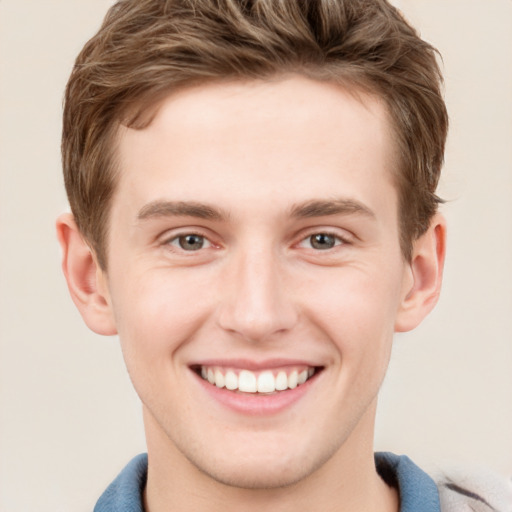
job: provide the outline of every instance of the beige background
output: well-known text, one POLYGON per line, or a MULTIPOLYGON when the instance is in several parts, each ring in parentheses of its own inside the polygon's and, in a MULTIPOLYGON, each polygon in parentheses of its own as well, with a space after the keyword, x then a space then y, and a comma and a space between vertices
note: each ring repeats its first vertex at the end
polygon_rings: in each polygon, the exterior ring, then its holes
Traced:
MULTIPOLYGON (((87 331, 69 299, 59 267, 59 253, 54 235, 54 218, 67 206, 60 177, 59 140, 62 91, 76 53, 98 26, 110 0, 0 0, 0 249, 0 512, 91 511, 99 494, 131 457, 145 448, 139 406, 126 375, 116 339, 103 339, 87 331)), ((402 0, 398 3, 426 38, 443 52, 452 127, 441 194, 451 202, 443 208, 449 221, 449 245, 444 294, 438 308, 417 332, 397 337, 392 366, 383 390, 376 439, 377 448, 406 454, 432 470, 452 463, 483 464, 499 472, 512 475, 512 0, 402 0)))

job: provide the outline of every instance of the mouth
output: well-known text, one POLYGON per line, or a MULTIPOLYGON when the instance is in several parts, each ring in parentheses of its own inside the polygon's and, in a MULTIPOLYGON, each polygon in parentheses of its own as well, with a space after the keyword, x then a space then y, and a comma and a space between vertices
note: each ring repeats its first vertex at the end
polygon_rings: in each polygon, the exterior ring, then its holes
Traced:
POLYGON ((298 366, 268 369, 259 371, 254 371, 246 369, 231 368, 216 366, 198 365, 191 368, 199 377, 213 386, 236 393, 258 395, 265 395, 281 393, 294 389, 304 384, 311 379, 321 371, 322 367, 312 366, 298 366))

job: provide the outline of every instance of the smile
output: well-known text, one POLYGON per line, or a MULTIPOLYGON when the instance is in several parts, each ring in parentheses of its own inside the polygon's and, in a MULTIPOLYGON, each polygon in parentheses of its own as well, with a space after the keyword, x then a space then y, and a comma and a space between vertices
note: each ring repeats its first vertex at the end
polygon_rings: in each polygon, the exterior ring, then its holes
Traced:
POLYGON ((274 393, 294 389, 309 380, 316 372, 318 368, 312 367, 297 367, 286 369, 265 370, 260 372, 256 372, 244 369, 240 370, 230 369, 220 367, 200 366, 196 371, 204 380, 219 388, 224 388, 231 391, 238 391, 244 393, 274 393))

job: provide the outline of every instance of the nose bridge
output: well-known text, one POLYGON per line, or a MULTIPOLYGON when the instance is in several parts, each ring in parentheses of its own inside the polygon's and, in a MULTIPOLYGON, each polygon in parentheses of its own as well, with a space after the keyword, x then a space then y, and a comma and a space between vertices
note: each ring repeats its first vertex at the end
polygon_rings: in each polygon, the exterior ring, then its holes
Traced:
POLYGON ((280 259, 270 248, 261 246, 239 251, 230 263, 231 268, 229 274, 230 283, 226 283, 226 291, 219 316, 220 325, 226 330, 237 333, 247 340, 254 341, 262 340, 274 334, 290 329, 296 321, 297 317, 292 298, 286 289, 280 259))

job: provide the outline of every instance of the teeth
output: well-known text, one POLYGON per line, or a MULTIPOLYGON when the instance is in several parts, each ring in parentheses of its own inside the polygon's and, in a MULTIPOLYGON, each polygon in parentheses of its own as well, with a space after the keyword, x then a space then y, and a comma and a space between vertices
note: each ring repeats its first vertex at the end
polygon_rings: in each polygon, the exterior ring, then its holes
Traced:
POLYGON ((237 390, 247 393, 272 393, 289 389, 293 389, 304 383, 315 374, 315 369, 311 367, 300 371, 295 369, 288 374, 283 370, 278 371, 275 375, 270 369, 257 374, 248 370, 241 370, 238 374, 233 370, 224 371, 219 368, 206 367, 202 366, 200 371, 201 377, 217 387, 222 388, 224 387, 229 390, 237 390))
POLYGON ((288 386, 290 389, 294 389, 298 384, 298 372, 294 370, 290 375, 288 378, 288 386))
POLYGON ((215 372, 215 385, 220 388, 224 387, 225 385, 225 380, 224 376, 220 370, 218 368, 215 372))
POLYGON ((226 374, 225 379, 225 385, 228 390, 234 390, 238 389, 238 378, 236 374, 232 371, 228 371, 226 374))
POLYGON ((257 380, 255 375, 251 372, 246 370, 242 370, 239 375, 239 382, 238 387, 239 391, 253 393, 257 391, 257 380))
POLYGON ((275 389, 279 391, 286 390, 288 387, 288 378, 285 372, 284 371, 280 371, 277 375, 275 382, 275 389))
POLYGON ((257 391, 261 393, 270 393, 275 391, 275 379, 271 371, 265 371, 258 376, 257 383, 257 391))

